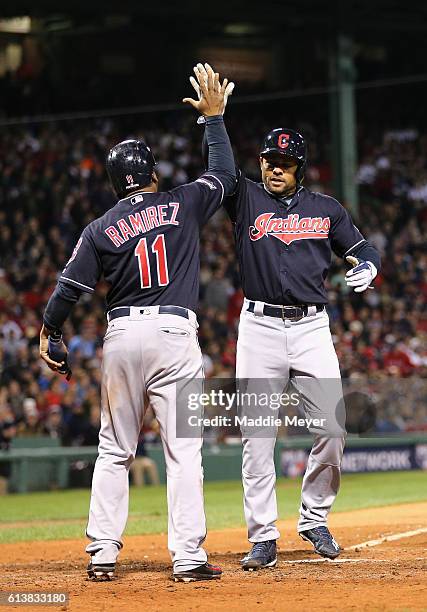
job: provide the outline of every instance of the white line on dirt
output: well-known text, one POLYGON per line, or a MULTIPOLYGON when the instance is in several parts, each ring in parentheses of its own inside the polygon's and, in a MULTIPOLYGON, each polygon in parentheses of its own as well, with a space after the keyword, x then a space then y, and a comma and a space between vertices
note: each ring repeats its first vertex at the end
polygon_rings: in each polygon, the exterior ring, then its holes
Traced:
MULTIPOLYGON (((341 563, 394 563, 396 559, 380 559, 358 558, 354 559, 344 558, 333 559, 323 558, 318 559, 309 559, 287 560, 280 560, 280 564, 293 564, 316 563, 334 563, 332 564, 341 563)), ((417 561, 423 561, 427 560, 427 557, 416 558, 417 561)))
POLYGON ((380 559, 361 559, 359 558, 355 559, 341 558, 335 559, 322 558, 318 559, 309 559, 287 560, 280 560, 280 564, 290 564, 319 563, 368 563, 385 562, 390 560, 380 559))
POLYGON ((345 550, 356 550, 376 546, 386 542, 394 541, 415 536, 423 533, 427 533, 427 527, 423 527, 415 530, 393 534, 376 539, 367 541, 347 547, 346 546, 345 550))

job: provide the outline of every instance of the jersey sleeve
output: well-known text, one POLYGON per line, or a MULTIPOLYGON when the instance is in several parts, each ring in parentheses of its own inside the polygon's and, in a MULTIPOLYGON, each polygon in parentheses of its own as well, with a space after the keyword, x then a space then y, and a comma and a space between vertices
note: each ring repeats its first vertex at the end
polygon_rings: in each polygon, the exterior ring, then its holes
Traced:
POLYGON ((72 254, 60 276, 59 281, 76 287, 85 292, 93 293, 102 271, 101 263, 90 229, 88 225, 83 231, 74 249, 72 254))
POLYGON ((190 206, 194 210, 200 224, 202 225, 219 209, 223 202, 224 198, 224 186, 220 176, 214 172, 206 172, 193 182, 173 189, 171 193, 179 202, 181 198, 185 202, 186 206, 190 206))
POLYGON ((237 180, 235 189, 232 194, 226 197, 224 201, 224 206, 229 216, 232 223, 236 223, 240 209, 241 203, 244 198, 244 194, 246 183, 245 178, 241 170, 237 168, 237 180))
POLYGON ((351 217, 347 210, 335 200, 333 200, 336 208, 331 220, 330 236, 331 246, 335 254, 343 258, 348 255, 356 248, 367 242, 357 227, 355 226, 351 217))

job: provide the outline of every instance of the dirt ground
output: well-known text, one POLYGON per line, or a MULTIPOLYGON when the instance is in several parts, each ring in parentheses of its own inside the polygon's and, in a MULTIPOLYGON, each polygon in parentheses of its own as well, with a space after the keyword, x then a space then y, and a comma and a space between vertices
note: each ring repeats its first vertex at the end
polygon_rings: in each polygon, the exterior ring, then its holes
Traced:
MULTIPOLYGON (((239 560, 248 548, 245 529, 235 529, 210 532, 206 545, 211 561, 222 566, 224 573, 220 582, 174 583, 171 579, 171 567, 167 551, 165 534, 127 537, 121 556, 116 579, 110 582, 94 583, 85 578, 87 555, 83 552, 84 540, 3 544, 0 562, 0 591, 68 591, 70 596, 69 605, 61 610, 106 612, 144 610, 214 610, 241 611, 264 610, 315 611, 320 610, 383 611, 427 610, 427 533, 353 550, 344 550, 339 558, 348 562, 325 562, 297 563, 301 560, 322 560, 295 534, 295 522, 285 521, 279 523, 282 535, 279 545, 279 560, 277 568, 248 573, 239 569, 239 560)), ((391 535, 427 527, 427 502, 333 514, 330 520, 330 529, 343 548, 391 535)), ((52 607, 26 607, 25 609, 59 609, 52 607)), ((19 607, 7 606, 8 611, 19 607)))

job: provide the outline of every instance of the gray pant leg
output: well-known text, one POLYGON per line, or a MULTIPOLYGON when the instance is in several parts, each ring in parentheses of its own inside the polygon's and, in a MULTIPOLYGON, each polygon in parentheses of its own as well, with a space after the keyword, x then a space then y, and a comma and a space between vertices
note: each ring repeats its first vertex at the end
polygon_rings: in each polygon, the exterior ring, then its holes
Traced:
POLYGON ((275 437, 260 438, 252 437, 243 439, 243 458, 242 469, 244 496, 244 512, 248 530, 248 538, 250 542, 258 542, 280 538, 280 533, 275 524, 277 517, 277 505, 275 488, 276 480, 276 474, 274 460, 274 448, 276 441, 275 437))
POLYGON ((300 516, 298 524, 298 532, 314 528, 323 525, 327 525, 327 517, 338 492, 340 484, 340 468, 345 441, 345 438, 335 438, 316 436, 309 458, 305 474, 303 479, 300 510, 300 516))
POLYGON ((318 419, 319 424, 311 426, 309 430, 315 436, 303 481, 298 532, 327 524, 327 517, 338 492, 340 483, 340 469, 345 441, 344 421, 342 413, 343 403, 342 385, 338 361, 331 337, 328 316, 324 312, 311 319, 305 319, 292 326, 292 349, 294 354, 292 365, 295 372, 292 381, 300 394, 306 418, 318 419))
MULTIPOLYGON (((202 457, 201 455, 202 441, 201 429, 199 437, 181 438, 176 436, 176 401, 175 397, 176 385, 153 385, 150 389, 150 403, 160 424, 160 429, 166 464, 168 512, 168 547, 174 566, 174 570, 187 571, 201 565, 207 561, 207 555, 202 545, 206 537, 206 522, 204 510, 202 457)), ((195 341, 193 346, 186 345, 191 360, 191 353, 197 358, 200 369, 198 376, 202 376, 200 351, 195 341)))
POLYGON ((98 457, 94 469, 88 525, 86 533, 94 542, 87 547, 87 552, 93 553, 94 545, 102 548, 94 560, 98 562, 115 562, 114 551, 117 556, 128 515, 129 487, 129 468, 135 454, 144 408, 144 381, 140 354, 139 339, 131 333, 128 322, 121 322, 122 331, 118 325, 114 331, 107 332, 103 353, 103 371, 101 395, 101 427, 99 438, 98 457), (111 547, 108 542, 116 543, 117 549, 111 547))
MULTIPOLYGON (((240 320, 237 348, 236 371, 239 388, 248 393, 281 393, 287 385, 289 374, 285 331, 282 321, 266 317, 258 317, 246 312, 244 306, 240 320)), ((244 495, 244 512, 248 530, 248 538, 251 543, 280 538, 280 533, 275 524, 278 512, 275 488, 276 478, 274 459, 274 451, 277 433, 277 428, 269 427, 258 432, 242 429, 243 456, 242 461, 242 475, 244 495)), ((258 414, 276 414, 263 408, 258 414)), ((252 416, 258 416, 252 411, 247 411, 252 416)))
POLYGON ((202 457, 202 428, 193 428, 184 438, 177 431, 177 420, 180 416, 187 394, 181 390, 201 392, 203 375, 202 356, 198 343, 195 327, 185 319, 171 315, 163 315, 158 321, 158 328, 153 332, 152 345, 146 353, 145 368, 149 401, 159 423, 166 464, 168 511, 168 546, 174 567, 174 571, 185 571, 193 569, 207 561, 207 553, 202 547, 206 534, 206 522, 204 510, 202 457), (163 363, 163 378, 158 377, 159 366, 163 363))

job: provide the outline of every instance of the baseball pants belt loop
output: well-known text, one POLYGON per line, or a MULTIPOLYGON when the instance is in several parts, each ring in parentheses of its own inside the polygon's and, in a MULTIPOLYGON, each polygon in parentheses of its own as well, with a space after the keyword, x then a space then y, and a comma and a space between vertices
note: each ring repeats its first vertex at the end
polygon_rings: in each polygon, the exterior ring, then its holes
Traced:
MULTIPOLYGON (((156 306, 148 307, 150 306, 132 307, 135 311, 139 308, 141 314, 146 314, 148 315, 157 313, 160 314, 170 314, 182 317, 188 319, 193 319, 194 313, 186 308, 178 306, 168 305, 166 306, 156 306)), ((107 321, 110 322, 116 318, 130 316, 131 312, 131 307, 116 307, 107 313, 107 321)))
POLYGON ((309 305, 307 308, 307 312, 306 316, 309 317, 315 316, 317 312, 316 306, 314 305, 309 305))
POLYGON ((252 302, 249 304, 254 304, 253 310, 250 312, 253 312, 255 316, 259 317, 263 317, 264 315, 264 303, 259 301, 254 301, 256 302, 252 302))

